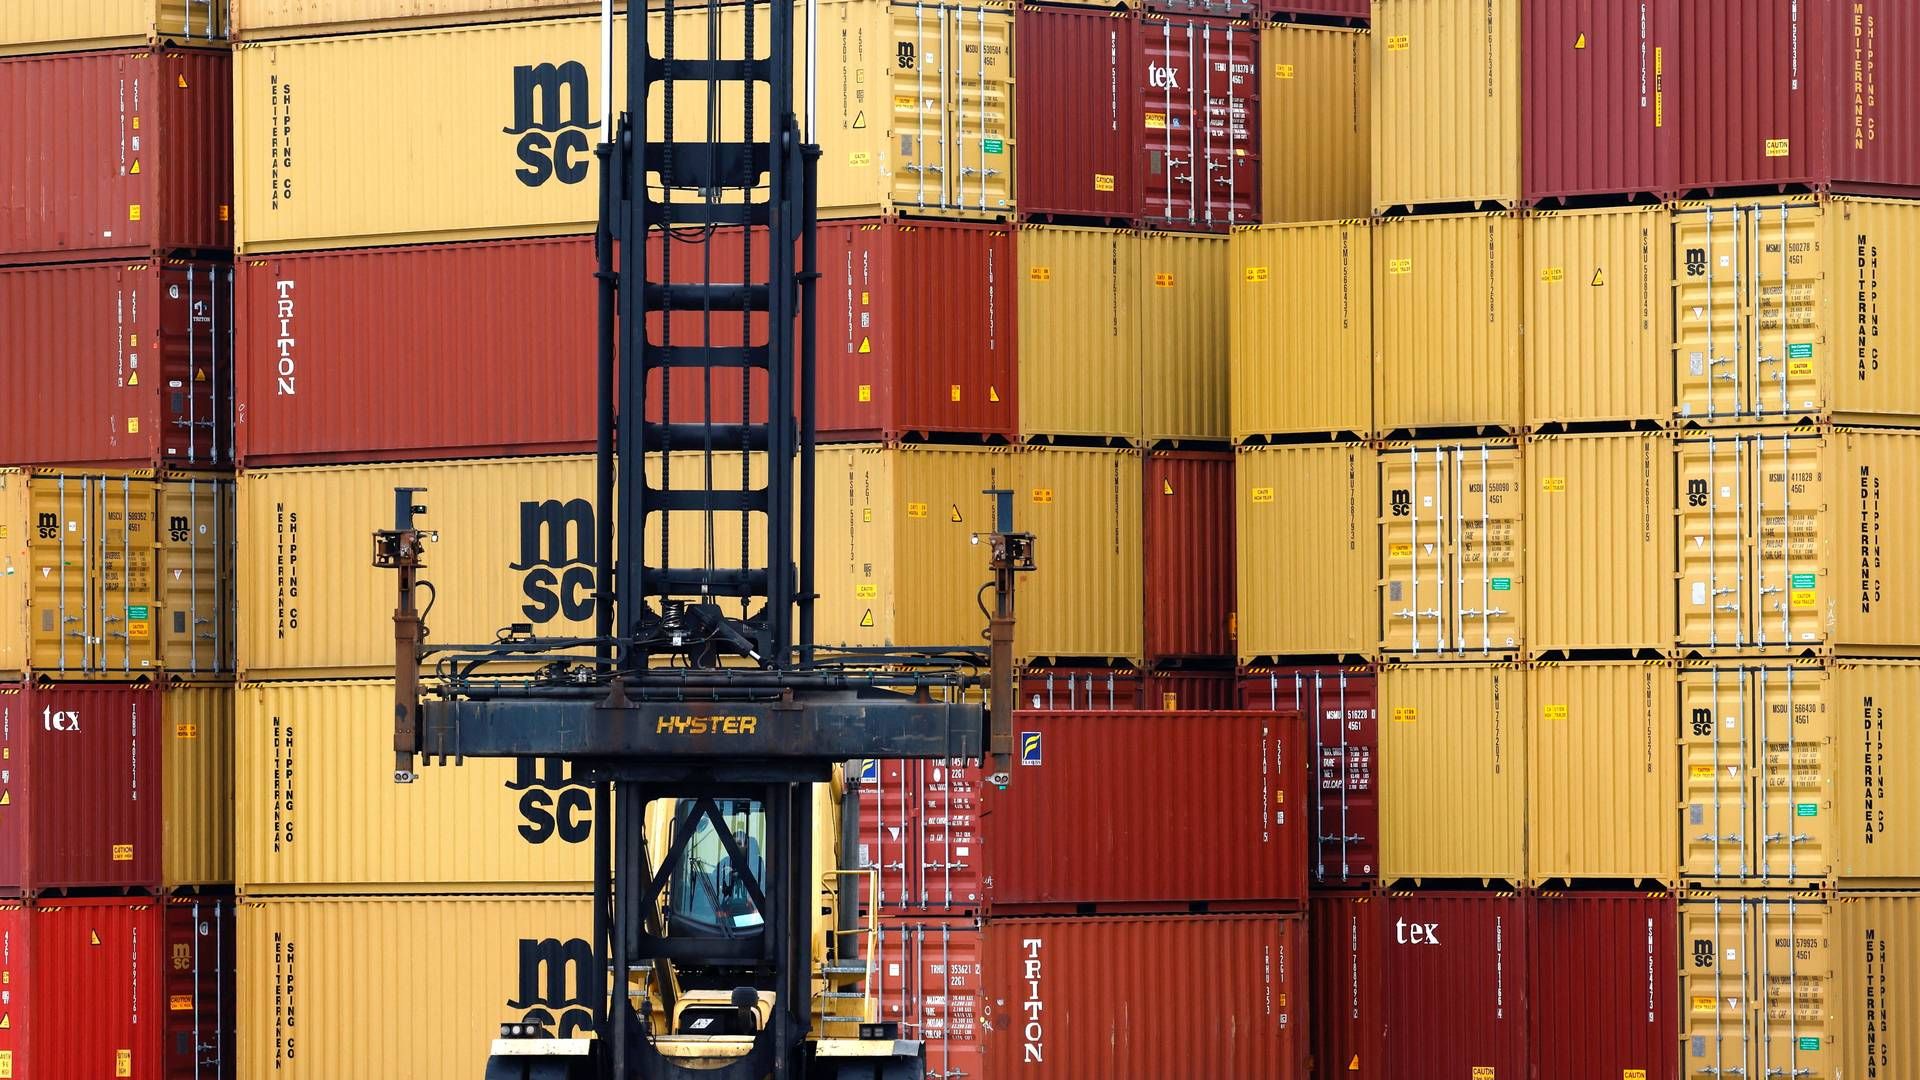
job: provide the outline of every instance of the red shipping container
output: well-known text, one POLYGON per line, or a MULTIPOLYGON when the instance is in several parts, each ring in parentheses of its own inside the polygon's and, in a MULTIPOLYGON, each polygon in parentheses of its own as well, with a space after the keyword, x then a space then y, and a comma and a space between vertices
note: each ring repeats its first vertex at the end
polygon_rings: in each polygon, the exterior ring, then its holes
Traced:
MULTIPOLYGON (((1670 110, 1669 77, 1678 46, 1678 5, 1672 0, 1528 0, 1522 20, 1523 186, 1529 203, 1560 201, 1595 195, 1671 193, 1676 184, 1678 115, 1670 110)), ((1730 70, 1717 58, 1714 66, 1723 76, 1730 70)), ((1728 43, 1722 38, 1715 43, 1716 54, 1728 43)))
POLYGON ((1213 670, 1170 668, 1147 673, 1142 708, 1162 711, 1229 710, 1234 708, 1235 688, 1233 671, 1229 670, 1213 670))
POLYGON ((136 1080, 173 1080, 232 1076, 231 1055, 234 1018, 234 946, 232 901, 224 898, 178 897, 166 900, 146 898, 72 898, 35 905, 0 905, 0 984, 7 988, 0 1032, 0 1075, 28 1078, 132 1077, 136 1080))
POLYGON ((962 915, 978 912, 984 904, 979 826, 979 808, 985 773, 976 761, 962 759, 901 761, 867 759, 860 777, 860 866, 877 871, 874 900, 883 916, 962 915))
POLYGON ((1239 708, 1298 711, 1306 720, 1316 795, 1311 826, 1309 869, 1316 888, 1372 887, 1378 874, 1379 803, 1375 782, 1378 753, 1377 677, 1370 670, 1335 667, 1251 668, 1241 674, 1239 708))
POLYGON ((1672 974, 1677 970, 1678 911, 1673 896, 1636 893, 1552 893, 1536 894, 1529 915, 1530 960, 1527 1004, 1534 1075, 1562 1080, 1617 1080, 1628 1075, 1653 1080, 1677 1080, 1679 1073, 1672 1049, 1679 1041, 1679 987, 1672 974))
POLYGON ((0 59, 0 127, 7 150, 0 163, 0 265, 92 258, 144 260, 154 253, 213 252, 232 249, 233 150, 230 53, 165 48, 76 53, 0 59))
POLYGON ((0 775, 0 892, 15 896, 53 889, 104 887, 158 889, 162 880, 162 800, 158 773, 161 691, 149 684, 58 684, 29 682, 0 688, 0 759, 7 763, 0 775))
POLYGON ((1373 893, 1315 894, 1309 904, 1310 985, 1316 997, 1310 1015, 1312 1053, 1316 1075, 1344 1077, 1348 1080, 1385 1080, 1384 1021, 1380 998, 1385 977, 1380 932, 1380 898, 1373 893))
POLYGON ((1135 135, 1141 82, 1136 22, 1124 12, 1088 6, 1028 6, 1019 11, 1020 47, 1015 51, 1016 80, 1022 91, 1015 103, 1022 156, 1018 196, 1021 213, 1030 220, 1077 220, 1119 225, 1131 223, 1140 213, 1139 169, 1142 160, 1135 135))
POLYGON ((1233 462, 1232 452, 1156 451, 1146 455, 1144 472, 1145 646, 1148 661, 1217 658, 1223 660, 1234 652, 1231 622, 1235 601, 1235 546, 1233 462))
POLYGON ((230 263, 158 261, 139 263, 94 263, 0 270, 0 321, 9 336, 7 360, 0 370, 0 460, 12 464, 118 464, 139 467, 217 467, 231 465, 232 351, 232 271, 230 263))
POLYGON ((1014 718, 1017 758, 1007 789, 986 789, 981 820, 989 911, 1166 910, 1198 902, 1237 907, 1298 906, 1305 901, 1304 729, 1296 715, 1246 712, 1020 712, 1014 718), (1224 857, 1188 858, 1197 845, 1224 857))
POLYGON ((1137 669, 1093 667, 1038 666, 1022 669, 1018 708, 1036 711, 1132 710, 1146 708, 1145 676, 1137 669))
POLYGON ((1265 8, 1268 14, 1283 20, 1298 16, 1306 16, 1327 22, 1351 25, 1365 24, 1371 19, 1371 0, 1269 0, 1265 8))
MULTIPOLYGON (((1297 914, 1003 919, 986 923, 984 961, 989 1024, 986 1074, 996 1080, 1105 1077, 1300 1080, 1308 1073, 1306 920, 1297 914)), ((1442 1075, 1416 1070, 1396 1075, 1407 1078, 1442 1075)))
MULTIPOLYGON (((1526 956, 1525 900, 1511 893, 1395 892, 1387 894, 1381 905, 1387 1064, 1383 1074, 1388 1077, 1525 1077, 1528 1065, 1525 998, 1526 956)), ((1561 978, 1579 978, 1570 972, 1561 972, 1561 978)))
POLYGON ((1017 438, 1014 237, 1010 226, 928 221, 870 221, 821 222, 819 237, 817 428, 821 439, 844 441, 894 440, 935 435, 959 435, 1012 441, 1017 438))
MULTIPOLYGON (((1259 28, 1249 23, 1191 17, 1142 15, 1138 21, 1143 76, 1137 136, 1145 158, 1141 164, 1141 224, 1151 228, 1219 232, 1260 222, 1259 28)), ((1043 100, 1063 100, 1072 94, 1043 95, 1043 100)))
POLYGON ((901 1037, 925 1042, 926 1077, 959 1080, 983 1077, 987 1023, 982 986, 982 930, 975 920, 918 921, 906 922, 887 920, 878 926, 880 962, 874 976, 881 1021, 899 1023, 901 1037))
POLYGON ((1867 194, 1904 195, 1920 194, 1920 9, 1909 0, 1692 0, 1679 6, 1679 55, 1667 61, 1668 123, 1680 124, 1679 179, 1682 189, 1701 192, 1752 187, 1803 187, 1867 194))

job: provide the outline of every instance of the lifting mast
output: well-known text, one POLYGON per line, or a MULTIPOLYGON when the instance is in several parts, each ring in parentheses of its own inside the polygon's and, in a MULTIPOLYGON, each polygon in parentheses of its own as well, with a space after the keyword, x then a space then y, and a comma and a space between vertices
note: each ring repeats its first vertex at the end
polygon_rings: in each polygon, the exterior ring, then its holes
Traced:
MULTIPOLYGON (((416 598, 430 533, 423 489, 397 488, 394 527, 375 533, 375 564, 400 572, 396 613, 395 780, 413 782, 418 758, 562 757, 594 791, 594 1039, 502 1038, 488 1067, 488 1080, 847 1077, 920 1077, 920 1048, 879 1025, 838 1057, 809 1035, 815 958, 810 927, 822 894, 812 877, 813 791, 840 763, 869 758, 984 758, 1004 785, 1012 747, 1014 574, 1033 568, 1033 537, 1013 531, 1011 491, 996 491, 996 531, 984 535, 996 597, 981 647, 825 651, 813 645, 816 146, 794 112, 795 6, 787 0, 673 2, 625 23, 628 86, 618 122, 606 108, 614 22, 604 0, 603 115, 610 139, 595 149, 601 167, 598 464, 593 533, 595 630, 591 637, 547 638, 515 625, 490 644, 430 647, 416 598), (655 1017, 635 1010, 629 984, 638 977, 669 1001, 686 979, 732 987, 732 1008, 699 1022, 752 1040, 727 1061, 689 1067, 655 1017), (730 916, 713 891, 713 926, 676 914, 674 868, 697 833, 718 841, 730 916), (715 374, 738 374, 740 419, 716 422, 715 374), (647 808, 671 804, 674 826, 666 851, 649 851, 647 808), (719 520, 739 528, 738 562, 720 557, 719 520), (738 483, 714 481, 721 454, 739 454, 738 483), (741 831, 740 807, 758 807, 759 835, 741 831), (704 543, 672 543, 692 518, 704 543), (989 705, 965 703, 966 690, 985 686, 989 705), (715 345, 718 328, 736 330, 740 344, 715 345), (765 535, 763 556, 749 554, 752 535, 765 535)), ((812 55, 812 4, 805 5, 806 55, 812 55)))

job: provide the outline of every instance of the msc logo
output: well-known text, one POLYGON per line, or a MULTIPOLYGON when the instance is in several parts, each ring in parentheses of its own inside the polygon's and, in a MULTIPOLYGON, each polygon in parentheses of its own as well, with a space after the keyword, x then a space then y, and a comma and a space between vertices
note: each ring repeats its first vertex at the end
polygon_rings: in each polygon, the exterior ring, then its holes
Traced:
POLYGON ((1398 517, 1406 517, 1410 515, 1412 503, 1410 489, 1392 489, 1390 496, 1391 516, 1398 517))
POLYGON ((58 539, 60 534, 60 523, 57 513, 42 512, 37 515, 36 522, 37 539, 48 540, 58 539))
POLYGON ((1694 939, 1691 944, 1693 967, 1704 969, 1711 969, 1714 965, 1714 946, 1711 940, 1705 939, 1694 939))
POLYGON ((594 617, 595 555, 594 510, 586 499, 574 499, 563 503, 557 500, 521 502, 520 557, 509 569, 524 574, 522 585, 525 598, 522 611, 532 623, 543 624, 563 615, 569 621, 586 621, 594 617))
POLYGON ((757 729, 757 716, 743 714, 707 716, 679 715, 662 715, 656 722, 656 734, 695 735, 753 735, 757 729))
POLYGON ((569 61, 556 65, 549 63, 516 66, 514 73, 514 124, 502 131, 518 138, 516 152, 523 165, 514 175, 526 186, 538 188, 556 177, 564 184, 578 184, 589 176, 591 155, 587 133, 601 124, 589 118, 589 86, 587 68, 579 61, 569 61))
POLYGON ((1710 499, 1710 489, 1707 479, 1689 479, 1687 483, 1687 499, 1689 507, 1705 507, 1710 499))
POLYGON ((1702 738, 1712 736, 1714 727, 1713 711, 1709 708, 1691 708, 1690 713, 1690 726, 1693 737, 1702 738))
POLYGON ((1020 746, 1020 763, 1024 766, 1037 766, 1042 764, 1042 742, 1041 733, 1036 731, 1026 731, 1021 733, 1020 746))
POLYGON ((80 733, 80 715, 78 711, 56 711, 49 707, 43 710, 43 726, 46 731, 65 733, 80 733))
POLYGON ((1707 250, 1703 248, 1690 248, 1685 251, 1684 260, 1687 276, 1692 277, 1707 276, 1709 269, 1709 258, 1707 250))
POLYGON ((506 1006, 522 1014, 519 1022, 536 1026, 544 1038, 569 1038, 594 1033, 592 1006, 602 995, 590 944, 582 939, 547 939, 520 939, 517 994, 506 1006))
POLYGON ((517 830, 529 844, 543 844, 557 835, 563 843, 578 844, 590 839, 593 820, 591 792, 574 779, 570 765, 558 757, 516 758, 515 775, 506 785, 508 790, 520 792, 518 806, 525 822, 517 830))

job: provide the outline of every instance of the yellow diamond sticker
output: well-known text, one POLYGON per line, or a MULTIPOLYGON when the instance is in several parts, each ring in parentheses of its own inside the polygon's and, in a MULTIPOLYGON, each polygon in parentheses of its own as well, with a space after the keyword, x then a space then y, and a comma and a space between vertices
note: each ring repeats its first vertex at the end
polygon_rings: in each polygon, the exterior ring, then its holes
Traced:
POLYGON ((1245 281, 1249 283, 1262 283, 1269 280, 1269 268, 1264 266, 1245 267, 1244 276, 1245 281))
POLYGON ((1275 489, 1271 487, 1253 487, 1250 493, 1250 501, 1256 504, 1273 503, 1275 496, 1275 489))
POLYGON ((1417 722, 1417 708, 1410 706, 1396 706, 1391 711, 1392 721, 1398 723, 1408 723, 1417 722))

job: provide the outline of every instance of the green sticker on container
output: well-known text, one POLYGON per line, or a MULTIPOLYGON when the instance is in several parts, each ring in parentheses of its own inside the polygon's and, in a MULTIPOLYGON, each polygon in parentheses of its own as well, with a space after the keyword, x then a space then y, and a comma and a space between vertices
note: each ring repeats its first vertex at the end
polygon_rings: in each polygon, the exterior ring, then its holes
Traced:
POLYGON ((1797 590, 1816 589, 1816 575, 1809 573, 1796 573, 1791 575, 1791 588, 1797 590))
POLYGON ((1808 342, 1790 343, 1788 347, 1788 359, 1811 359, 1813 355, 1813 344, 1808 342))
POLYGON ((1796 816, 1801 817, 1817 817, 1817 804, 1811 803, 1798 803, 1795 807, 1796 816))
POLYGON ((1511 579, 1506 577, 1499 577, 1490 579, 1489 586, 1492 591, 1510 591, 1511 587, 1511 579))
POLYGON ((149 618, 149 610, 147 606, 143 605, 138 605, 134 606, 129 606, 127 610, 127 617, 131 620, 145 620, 149 618))
MULTIPOLYGON (((995 154, 1001 154, 1003 151, 1003 140, 998 138, 988 138, 983 141, 983 146, 986 153, 995 154)), ((1811 355, 1811 346, 1808 346, 1809 351, 1807 355, 1811 355)))
POLYGON ((1798 1049, 1806 1051, 1819 1051, 1821 1041, 1819 1037, 1809 1036, 1803 1036, 1798 1039, 1798 1049))

